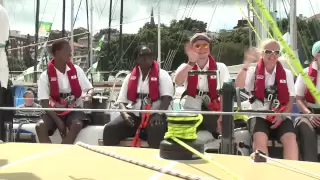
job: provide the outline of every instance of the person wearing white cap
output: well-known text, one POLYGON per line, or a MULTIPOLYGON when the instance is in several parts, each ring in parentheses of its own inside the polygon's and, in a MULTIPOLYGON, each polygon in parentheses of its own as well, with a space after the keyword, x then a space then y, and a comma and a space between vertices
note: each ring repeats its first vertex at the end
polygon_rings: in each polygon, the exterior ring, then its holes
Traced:
MULTIPOLYGON (((320 117, 315 116, 311 117, 306 117, 302 116, 296 119, 296 126, 295 126, 299 144, 300 152, 303 161, 307 161, 318 162, 318 153, 317 134, 320 135, 320 117)), ((302 114, 320 114, 320 105, 315 100, 315 99, 306 86, 301 74, 297 78, 295 85, 296 93, 296 103, 299 109, 302 114)), ((320 40, 313 45, 312 50, 312 55, 314 59, 310 66, 304 69, 304 72, 307 73, 310 78, 313 82, 317 89, 320 90, 320 73, 318 73, 320 62, 319 64, 320 58, 320 40)))
MULTIPOLYGON (((188 58, 188 62, 181 64, 178 68, 175 73, 175 78, 174 80, 177 86, 185 85, 186 89, 185 93, 183 93, 182 98, 186 95, 186 99, 184 105, 184 110, 192 110, 215 111, 220 111, 222 106, 222 98, 219 93, 219 89, 221 89, 223 82, 229 80, 230 76, 228 69, 224 63, 217 62, 211 54, 210 56, 210 44, 211 40, 206 33, 196 33, 185 46, 185 52, 188 58), (187 75, 190 70, 204 71, 209 70, 214 70, 217 72, 216 75, 187 75)), ((221 122, 222 120, 220 115, 211 115, 203 114, 203 123, 199 126, 199 130, 202 129, 209 131, 216 139, 221 132, 221 122)))

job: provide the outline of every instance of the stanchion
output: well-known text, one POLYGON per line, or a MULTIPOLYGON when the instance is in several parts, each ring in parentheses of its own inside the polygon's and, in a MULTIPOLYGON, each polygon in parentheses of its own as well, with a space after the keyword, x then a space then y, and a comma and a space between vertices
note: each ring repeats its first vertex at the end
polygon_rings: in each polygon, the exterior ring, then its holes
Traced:
MULTIPOLYGON (((235 154, 234 135, 234 130, 233 115, 223 115, 222 118, 222 126, 221 147, 221 153, 224 154, 235 154)), ((221 92, 223 97, 223 100, 222 105, 223 103, 222 111, 225 112, 233 112, 234 110, 234 99, 236 92, 236 90, 234 86, 232 81, 231 80, 227 82, 224 82, 221 92)))

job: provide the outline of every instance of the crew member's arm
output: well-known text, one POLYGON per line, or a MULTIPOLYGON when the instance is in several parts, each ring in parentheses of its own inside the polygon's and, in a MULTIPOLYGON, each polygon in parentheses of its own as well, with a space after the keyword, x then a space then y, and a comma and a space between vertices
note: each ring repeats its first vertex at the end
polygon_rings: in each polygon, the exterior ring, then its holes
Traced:
MULTIPOLYGON (((128 87, 129 77, 130 79, 130 74, 128 74, 125 78, 124 80, 120 91, 119 94, 117 101, 118 104, 119 102, 119 105, 120 109, 125 110, 127 105, 128 105, 129 101, 127 98, 128 87)), ((123 119, 127 119, 128 115, 129 114, 125 112, 121 112, 121 115, 123 119)))
POLYGON ((193 67, 195 64, 196 63, 188 62, 190 63, 185 63, 181 64, 175 72, 175 77, 174 81, 176 85, 181 86, 183 85, 186 80, 188 76, 188 71, 190 71, 193 67))
MULTIPOLYGON (((44 72, 40 75, 38 85, 38 98, 40 101, 40 105, 44 108, 48 108, 49 106, 49 99, 50 95, 49 84, 46 70, 45 72, 44 72)), ((61 119, 54 111, 46 111, 45 113, 49 115, 49 117, 57 123, 57 122, 62 120, 61 119)))
POLYGON ((236 79, 235 80, 235 86, 242 89, 243 88, 245 88, 247 76, 247 72, 250 70, 248 66, 246 65, 244 65, 244 66, 237 75, 236 79))
POLYGON ((306 102, 304 96, 306 88, 306 86, 303 80, 301 75, 299 75, 295 83, 296 100, 296 103, 298 108, 303 114, 307 114, 311 113, 309 109, 307 107, 306 102))
POLYGON ((169 74, 165 71, 161 69, 160 71, 159 78, 159 88, 161 100, 161 104, 160 105, 159 110, 167 110, 168 108, 169 107, 174 95, 174 88, 173 82, 169 74))
POLYGON ((286 110, 282 113, 291 113, 292 111, 293 106, 294 98, 296 95, 295 89, 294 86, 294 80, 293 76, 291 72, 287 72, 286 70, 287 82, 287 84, 289 92, 289 104, 288 102, 286 110))
POLYGON ((88 95, 90 96, 92 94, 93 90, 93 86, 87 77, 85 73, 82 68, 78 67, 80 66, 75 65, 76 70, 77 72, 79 83, 80 85, 84 96, 88 95))

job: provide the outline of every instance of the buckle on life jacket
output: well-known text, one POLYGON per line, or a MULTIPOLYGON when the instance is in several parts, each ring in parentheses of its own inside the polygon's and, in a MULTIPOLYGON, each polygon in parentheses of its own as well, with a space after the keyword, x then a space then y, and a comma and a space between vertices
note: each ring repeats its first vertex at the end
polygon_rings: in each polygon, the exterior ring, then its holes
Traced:
MULTIPOLYGON (((274 99, 273 104, 275 105, 270 109, 276 113, 280 113, 285 111, 287 107, 286 105, 281 105, 278 99, 274 99)), ((275 118, 275 116, 267 116, 266 118, 269 122, 273 122, 275 118)))
MULTIPOLYGON (((142 131, 147 128, 148 124, 149 124, 150 118, 151 116, 149 112, 143 112, 141 118, 141 122, 135 134, 134 138, 132 142, 132 147, 139 147, 141 146, 140 135, 141 131, 142 131)), ((144 106, 144 110, 151 110, 152 104, 152 102, 150 98, 149 97, 145 97, 143 100, 144 106)))
MULTIPOLYGON (((75 106, 76 98, 73 96, 69 96, 64 99, 65 98, 60 98, 59 101, 57 101, 50 97, 49 102, 49 107, 54 108, 56 108, 57 105, 59 105, 65 108, 74 108, 75 106)), ((66 111, 60 112, 62 111, 58 111, 55 113, 59 116, 63 116, 68 114, 72 111, 66 111)))

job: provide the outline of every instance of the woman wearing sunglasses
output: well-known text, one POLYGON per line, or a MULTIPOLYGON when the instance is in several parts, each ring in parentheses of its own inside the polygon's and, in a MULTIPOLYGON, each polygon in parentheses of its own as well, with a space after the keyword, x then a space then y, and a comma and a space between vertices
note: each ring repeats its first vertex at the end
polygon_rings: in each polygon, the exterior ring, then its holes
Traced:
MULTIPOLYGON (((251 109, 256 110, 274 110, 280 113, 288 113, 292 112, 292 107, 295 94, 293 75, 290 70, 285 69, 278 60, 280 52, 280 44, 275 40, 268 39, 263 42, 262 41, 261 50, 253 49, 249 49, 245 54, 244 66, 237 76, 235 84, 240 88, 244 88, 251 93, 250 104, 251 102, 251 109), (256 67, 249 67, 251 62, 257 62, 256 67)), ((253 150, 260 150, 268 154, 268 142, 269 138, 280 140, 283 145, 283 153, 285 159, 296 160, 298 159, 298 149, 295 136, 293 123, 290 117, 278 116, 260 116, 257 115, 249 117, 248 124, 249 122, 249 130, 253 137, 253 150)))
MULTIPOLYGON (((184 109, 189 110, 216 111, 220 111, 221 103, 221 97, 218 92, 218 89, 221 89, 223 82, 229 80, 230 76, 228 69, 225 64, 215 61, 214 57, 210 55, 210 45, 211 39, 204 33, 196 33, 185 46, 185 52, 188 57, 188 62, 183 64, 176 70, 175 77, 175 83, 179 86, 183 85, 186 87, 186 91, 183 94, 181 99, 186 95, 186 99, 184 105, 184 109), (209 70, 216 71, 216 73, 207 75, 196 74, 192 75, 188 74, 189 70, 205 71, 209 70)), ((203 129, 209 131, 216 139, 221 131, 221 116, 213 115, 203 115, 203 122, 198 129, 203 129)))
MULTIPOLYGON (((320 135, 320 117, 304 117, 302 116, 296 119, 296 126, 297 134, 302 160, 307 161, 318 162, 318 151, 317 134, 320 135)), ((306 87, 305 82, 300 74, 297 79, 295 84, 296 94, 296 103, 299 109, 302 114, 320 114, 320 105, 316 102, 314 98, 306 87)), ((315 86, 320 90, 320 79, 318 71, 319 70, 320 52, 320 40, 314 44, 312 49, 312 53, 314 60, 310 65, 310 66, 304 69, 304 72, 309 75, 315 86)))

